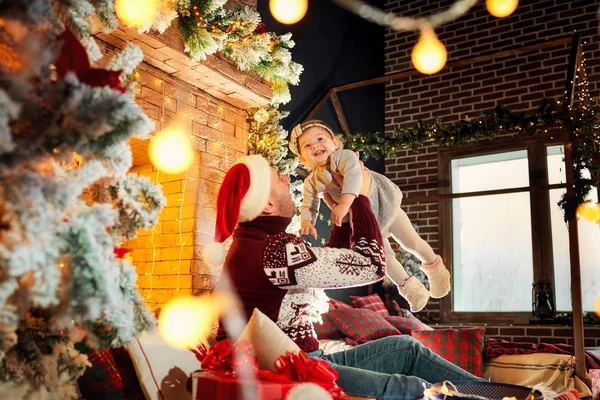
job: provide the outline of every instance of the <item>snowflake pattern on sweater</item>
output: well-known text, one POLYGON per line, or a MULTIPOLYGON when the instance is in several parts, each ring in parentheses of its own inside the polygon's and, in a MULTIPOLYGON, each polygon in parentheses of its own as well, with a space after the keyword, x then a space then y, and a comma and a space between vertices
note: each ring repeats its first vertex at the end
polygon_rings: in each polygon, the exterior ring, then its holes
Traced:
POLYGON ((322 248, 313 248, 300 237, 286 233, 280 233, 271 237, 263 253, 263 268, 272 284, 288 291, 282 302, 276 324, 305 351, 310 352, 318 349, 319 343, 311 319, 310 307, 317 299, 317 290, 321 288, 331 288, 359 286, 379 281, 385 272, 385 260, 384 249, 377 240, 357 239, 350 249, 326 247, 322 248))

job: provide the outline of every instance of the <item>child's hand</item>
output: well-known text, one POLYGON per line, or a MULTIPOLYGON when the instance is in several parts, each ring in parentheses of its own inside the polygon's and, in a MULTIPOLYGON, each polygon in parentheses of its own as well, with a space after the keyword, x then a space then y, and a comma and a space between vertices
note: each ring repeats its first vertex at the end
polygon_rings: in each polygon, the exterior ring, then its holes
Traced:
POLYGON ((339 204, 333 208, 331 215, 331 219, 333 223, 337 226, 341 226, 344 217, 348 214, 350 206, 348 205, 343 204, 339 204))
POLYGON ((315 227, 311 224, 306 224, 304 227, 303 225, 300 231, 300 235, 312 235, 316 241, 317 237, 317 231, 315 227))

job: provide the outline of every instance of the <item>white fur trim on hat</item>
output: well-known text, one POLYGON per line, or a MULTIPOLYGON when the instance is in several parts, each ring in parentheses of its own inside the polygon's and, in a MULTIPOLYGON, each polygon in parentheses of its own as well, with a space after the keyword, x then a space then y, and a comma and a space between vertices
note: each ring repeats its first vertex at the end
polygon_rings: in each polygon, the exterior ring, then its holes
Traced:
POLYGON ((223 264, 225 257, 225 249, 222 243, 213 242, 206 245, 202 250, 202 256, 205 262, 212 266, 219 266, 223 264))
POLYGON ((250 186, 241 203, 238 221, 242 222, 251 221, 260 215, 267 204, 268 199, 270 195, 271 177, 271 168, 267 160, 260 155, 250 155, 242 157, 239 161, 248 167, 250 174, 250 186))

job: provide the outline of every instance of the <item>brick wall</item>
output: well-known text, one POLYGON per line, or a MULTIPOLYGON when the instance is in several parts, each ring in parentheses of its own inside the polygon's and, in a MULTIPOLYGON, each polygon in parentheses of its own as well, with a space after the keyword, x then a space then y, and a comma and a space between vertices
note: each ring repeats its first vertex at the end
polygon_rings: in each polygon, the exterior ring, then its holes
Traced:
MULTIPOLYGON (((213 280, 220 274, 220 270, 207 267, 201 259, 200 249, 214 238, 216 193, 226 171, 239 157, 247 152, 248 125, 245 121, 244 111, 201 91, 147 63, 143 63, 137 68, 138 86, 136 90, 136 101, 156 125, 156 132, 161 128, 161 117, 164 113, 162 125, 166 126, 178 115, 187 115, 187 124, 196 153, 193 163, 188 170, 188 180, 185 173, 172 176, 162 172, 158 173, 158 181, 167 200, 166 206, 159 217, 159 221, 153 230, 141 231, 136 239, 123 243, 123 247, 132 249, 132 257, 139 276, 138 285, 149 306, 154 310, 178 294, 200 294, 211 289, 213 280), (180 224, 179 219, 181 199, 183 199, 180 224)), ((152 166, 148 157, 148 141, 132 139, 131 144, 134 165, 130 172, 149 177, 153 182, 157 182, 157 170, 152 166)), ((114 55, 116 49, 109 44, 100 42, 107 59, 114 55)))
MULTIPOLYGON (((239 157, 247 152, 247 142, 248 128, 243 111, 190 87, 147 65, 142 65, 139 69, 141 88, 136 100, 159 127, 162 104, 162 90, 171 99, 165 103, 165 127, 176 112, 188 114, 189 127, 196 154, 193 164, 189 168, 187 182, 185 173, 174 175, 159 173, 157 178, 168 201, 160 216, 159 222, 154 228, 154 251, 152 247, 152 231, 142 232, 138 238, 123 245, 133 249, 133 260, 139 275, 138 284, 144 296, 149 295, 151 284, 153 288, 151 296, 147 301, 152 308, 158 307, 178 294, 201 294, 212 289, 213 279, 219 276, 220 272, 205 265, 201 258, 200 251, 205 244, 213 240, 216 214, 215 204, 217 191, 226 171, 239 157), (154 271, 150 277, 153 256, 154 252, 154 271), (181 210, 181 225, 178 219, 181 210), (181 199, 184 205, 180 209, 181 199)), ((147 162, 147 142, 132 143, 136 165, 131 170, 156 182, 157 169, 147 162)))
MULTIPOLYGON (((476 116, 482 111, 491 110, 498 102, 514 109, 535 109, 543 97, 559 99, 563 93, 570 49, 570 45, 565 43, 526 53, 479 61, 459 67, 447 67, 433 76, 420 75, 390 82, 386 85, 385 116, 386 133, 390 134, 396 126, 414 126, 417 121, 439 118, 449 122, 476 116)), ((480 2, 466 15, 436 31, 448 49, 449 63, 545 43, 569 37, 576 31, 582 34, 592 95, 597 98, 598 90, 597 79, 600 75, 600 49, 598 38, 597 2, 590 1, 522 0, 514 14, 504 19, 493 18, 485 9, 484 2, 480 2)), ((410 150, 398 151, 395 158, 386 160, 386 175, 403 189, 405 198, 436 195, 438 186, 437 148, 429 146, 416 153, 410 150)), ((410 53, 418 37, 418 33, 396 32, 387 29, 385 37, 385 70, 387 74, 411 70, 410 53)), ((408 205, 404 207, 412 222, 418 226, 419 233, 439 252, 440 244, 437 202, 422 201, 417 205, 408 205)), ((402 15, 427 15, 449 6, 453 1, 416 0, 410 1, 386 0, 386 9, 402 15)), ((431 320, 439 320, 439 301, 435 300, 428 305, 425 316, 431 320)))
MULTIPOLYGON (((532 326, 514 326, 486 325, 486 337, 500 339, 517 342, 546 343, 563 343, 574 344, 573 328, 569 326, 550 326, 546 325, 532 326)), ((600 347, 600 327, 585 327, 585 347, 600 347)), ((434 329, 451 328, 465 328, 465 325, 441 325, 432 325, 434 329)))

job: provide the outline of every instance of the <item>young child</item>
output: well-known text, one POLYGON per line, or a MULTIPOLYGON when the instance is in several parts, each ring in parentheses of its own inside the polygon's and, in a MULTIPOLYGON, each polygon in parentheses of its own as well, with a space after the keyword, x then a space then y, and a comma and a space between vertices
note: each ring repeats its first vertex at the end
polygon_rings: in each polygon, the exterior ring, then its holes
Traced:
MULTIPOLYGON (((298 125, 292 130, 289 147, 299 158, 302 163, 311 169, 311 173, 304 181, 304 196, 301 208, 301 234, 317 236, 315 226, 320 204, 319 194, 327 194, 336 203, 332 209, 331 218, 336 225, 340 225, 357 195, 362 184, 362 167, 357 156, 353 151, 341 149, 341 143, 330 127, 320 120, 311 120, 298 125), (336 173, 343 177, 343 188, 334 177, 336 173)), ((423 263, 421 268, 429 279, 430 291, 414 276, 409 277, 402 265, 397 261, 388 238, 384 242, 386 249, 387 275, 397 286, 401 295, 406 299, 413 313, 422 310, 428 302, 429 297, 438 298, 445 296, 450 290, 450 276, 441 259, 423 239, 417 234, 404 211, 400 208, 402 193, 396 185, 383 175, 370 171, 372 181, 369 197, 373 211, 378 220, 383 237, 387 238, 392 237, 407 251, 413 254, 423 263)))

